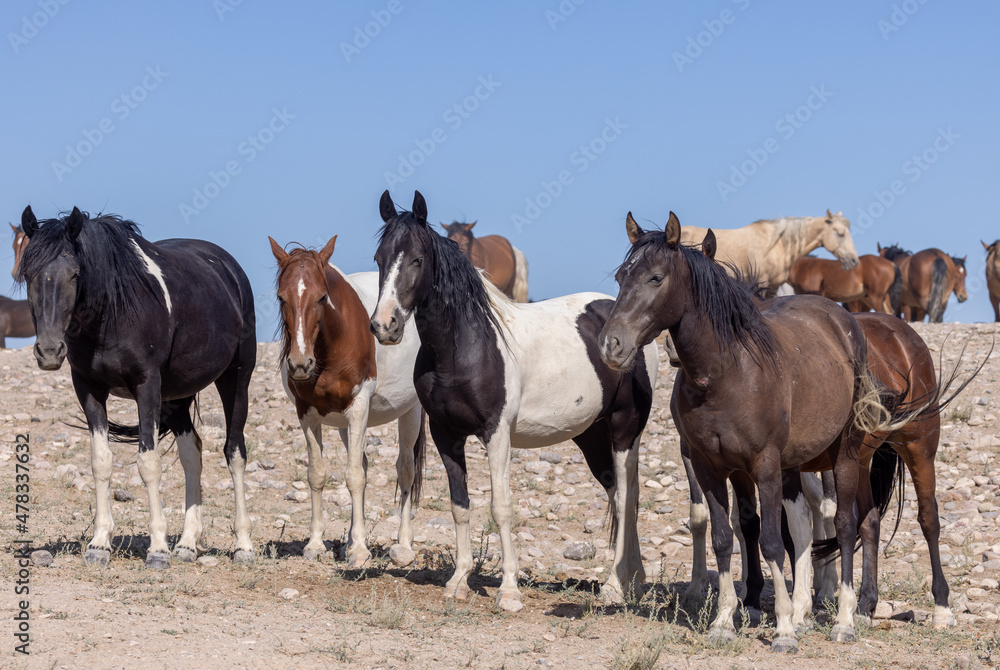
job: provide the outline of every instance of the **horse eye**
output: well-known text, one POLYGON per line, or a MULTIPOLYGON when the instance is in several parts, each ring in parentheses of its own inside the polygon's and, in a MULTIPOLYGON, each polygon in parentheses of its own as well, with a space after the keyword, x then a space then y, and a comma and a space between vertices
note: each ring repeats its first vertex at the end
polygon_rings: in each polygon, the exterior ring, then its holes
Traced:
POLYGON ((658 275, 654 275, 649 279, 650 283, 659 284, 661 284, 664 278, 663 275, 656 274, 658 275))
POLYGON ((421 267, 422 265, 423 258, 422 257, 418 257, 413 260, 411 264, 417 267, 421 267))

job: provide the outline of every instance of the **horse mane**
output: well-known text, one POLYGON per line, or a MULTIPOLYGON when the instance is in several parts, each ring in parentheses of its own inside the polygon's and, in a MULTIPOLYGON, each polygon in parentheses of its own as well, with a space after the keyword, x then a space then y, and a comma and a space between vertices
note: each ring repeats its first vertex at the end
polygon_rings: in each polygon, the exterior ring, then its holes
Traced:
POLYGON ((782 218, 768 220, 762 219, 756 221, 751 224, 772 224, 773 232, 770 242, 771 248, 783 237, 787 242, 787 246, 792 249, 802 249, 808 241, 806 235, 815 217, 780 217, 782 218))
MULTIPOLYGON (((734 349, 737 345, 745 349, 758 366, 774 368, 778 355, 778 344, 773 332, 758 310, 757 304, 760 285, 752 278, 745 278, 738 274, 736 280, 727 273, 724 265, 705 256, 699 249, 681 244, 677 248, 690 271, 695 308, 707 316, 715 336, 723 348, 735 356, 734 349)), ((667 246, 665 233, 661 231, 649 231, 642 234, 632 247, 622 266, 630 265, 638 254, 666 254, 667 246)))
POLYGON ((965 260, 966 259, 953 256, 949 256, 955 265, 961 267, 965 268, 965 260))
POLYGON ((103 320, 106 326, 122 323, 136 323, 143 305, 151 298, 166 308, 165 299, 136 249, 142 239, 138 224, 113 214, 99 215, 95 218, 83 211, 84 222, 77 237, 71 240, 68 234, 68 214, 62 212, 60 217, 39 222, 39 228, 31 237, 18 270, 17 282, 23 282, 64 253, 72 254, 79 266, 78 289, 76 313, 98 321, 103 320))
POLYGON ((493 327, 506 343, 506 330, 497 314, 498 291, 489 291, 489 283, 462 253, 456 242, 434 231, 428 224, 418 221, 411 212, 403 210, 379 229, 378 245, 388 240, 394 242, 407 235, 415 235, 430 247, 435 257, 433 284, 438 300, 459 319, 486 333, 493 327))
POLYGON ((894 261, 899 257, 903 255, 912 255, 911 251, 903 249, 897 244, 886 246, 881 248, 885 254, 884 257, 889 260, 894 261))

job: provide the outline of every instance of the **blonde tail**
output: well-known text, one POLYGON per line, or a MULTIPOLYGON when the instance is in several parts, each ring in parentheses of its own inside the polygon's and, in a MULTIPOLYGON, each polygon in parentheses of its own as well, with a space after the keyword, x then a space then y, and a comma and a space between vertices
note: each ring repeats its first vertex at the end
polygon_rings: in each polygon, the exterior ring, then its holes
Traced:
POLYGON ((525 303, 529 301, 528 290, 528 265, 524 255, 517 247, 512 247, 515 258, 515 279, 512 291, 512 297, 515 302, 525 303))

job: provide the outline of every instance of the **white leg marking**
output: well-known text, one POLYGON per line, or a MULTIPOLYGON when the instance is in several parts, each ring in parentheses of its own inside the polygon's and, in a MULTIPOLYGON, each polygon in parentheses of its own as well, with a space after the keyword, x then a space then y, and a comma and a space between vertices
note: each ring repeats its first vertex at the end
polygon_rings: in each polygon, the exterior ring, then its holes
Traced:
POLYGON ((323 518, 322 497, 326 479, 326 469, 322 451, 323 446, 322 437, 322 424, 320 416, 316 410, 311 408, 307 413, 300 418, 300 425, 305 438, 308 460, 307 480, 310 488, 311 509, 310 538, 303 551, 303 555, 309 559, 317 558, 325 553, 325 545, 323 541, 325 522, 323 518))
POLYGON ((708 581, 707 574, 707 559, 706 538, 709 519, 708 506, 704 503, 692 503, 690 504, 689 521, 689 527, 691 531, 693 543, 693 557, 691 571, 691 579, 686 595, 699 598, 708 581))
POLYGON ((149 553, 165 553, 169 551, 166 539, 166 521, 162 508, 159 487, 162 472, 161 459, 158 449, 158 426, 153 425, 154 447, 147 451, 139 453, 137 461, 139 473, 147 489, 150 518, 150 544, 149 553))
POLYGON ((415 467, 414 446, 418 438, 421 427, 422 414, 419 404, 398 418, 398 441, 399 451, 396 464, 397 478, 400 496, 398 513, 400 520, 397 543, 401 547, 395 550, 397 558, 392 559, 399 565, 408 565, 413 561, 412 548, 412 493, 415 481, 415 467))
POLYGON ((792 622, 793 606, 787 590, 783 573, 777 561, 767 561, 772 574, 775 599, 775 607, 776 629, 775 639, 797 641, 797 637, 792 622))
MULTIPOLYGON (((491 482, 491 508, 494 519, 500 530, 502 550, 502 582, 497 597, 497 604, 506 611, 517 613, 523 606, 517 584, 518 563, 513 544, 511 531, 512 513, 510 486, 510 459, 511 451, 508 425, 501 423, 487 445, 491 482)), ((469 510, 453 504, 452 509, 456 526, 457 542, 456 572, 446 587, 446 596, 464 597, 468 592, 467 578, 473 567, 469 521, 469 510)))
MULTIPOLYGON (((253 545, 250 539, 251 523, 247 508, 244 479, 246 462, 239 450, 235 449, 231 460, 228 465, 233 482, 234 488, 235 511, 234 530, 236 537, 236 552, 246 552, 251 556, 254 552, 253 545)), ((234 555, 235 559, 239 555, 234 555)))
POLYGON ((946 606, 939 606, 935 605, 932 617, 932 624, 935 629, 941 629, 954 627, 956 624, 956 619, 950 608, 946 606))
POLYGON ((795 501, 782 500, 788 522, 789 531, 793 541, 795 556, 795 582, 793 587, 792 612, 792 626, 798 628, 805 628, 805 619, 811 612, 812 599, 810 593, 812 578, 812 563, 811 559, 813 527, 811 509, 803 492, 795 501))
POLYGON ((161 270, 157 264, 143 251, 135 240, 131 240, 137 254, 144 262, 147 270, 158 282, 162 290, 166 306, 169 314, 172 308, 171 299, 161 270))
POLYGON ((732 620, 739 603, 731 571, 720 571, 719 576, 719 591, 718 614, 710 627, 710 639, 717 642, 725 642, 735 639, 736 630, 732 620))
POLYGON ((179 457, 185 474, 185 517, 182 535, 175 548, 175 552, 182 548, 192 550, 196 553, 205 549, 202 543, 203 526, 202 521, 202 494, 201 485, 202 463, 202 446, 200 438, 196 432, 193 431, 176 436, 179 457))
POLYGON ((96 503, 95 522, 95 530, 93 538, 89 546, 102 549, 110 549, 114 524, 110 509, 110 482, 113 466, 113 458, 106 431, 91 431, 91 450, 92 470, 95 481, 96 503))
POLYGON ((360 568, 370 561, 371 554, 366 545, 366 532, 364 522, 364 499, 366 484, 367 459, 364 454, 364 437, 369 415, 369 400, 376 387, 376 380, 370 379, 364 381, 352 402, 343 413, 348 422, 348 428, 339 430, 347 448, 348 458, 347 484, 352 500, 352 516, 347 553, 348 565, 350 569, 360 568))

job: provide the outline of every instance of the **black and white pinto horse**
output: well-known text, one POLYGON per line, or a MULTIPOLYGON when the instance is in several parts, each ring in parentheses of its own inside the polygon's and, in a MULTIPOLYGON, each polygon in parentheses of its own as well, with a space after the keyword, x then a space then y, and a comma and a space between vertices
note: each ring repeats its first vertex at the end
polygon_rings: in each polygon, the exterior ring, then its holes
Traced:
POLYGON ((110 511, 110 481, 113 460, 108 435, 138 435, 138 471, 147 489, 150 515, 150 545, 146 559, 147 568, 167 568, 171 563, 160 496, 161 459, 157 449, 157 439, 169 430, 175 435, 186 484, 186 508, 183 531, 173 556, 191 562, 202 549, 202 442, 192 423, 190 409, 198 392, 214 382, 221 398, 228 427, 224 451, 233 480, 236 508, 234 562, 248 563, 254 560, 244 488, 246 451, 243 432, 248 412, 248 389, 256 358, 255 315, 251 285, 239 264, 224 250, 206 241, 173 239, 152 243, 140 236, 136 224, 115 216, 90 217, 76 208, 66 217, 39 222, 28 206, 21 217, 24 230, 31 240, 19 269, 19 279, 25 282, 38 337, 33 351, 40 369, 56 370, 69 360, 74 388, 88 421, 96 496, 95 532, 83 558, 90 563, 108 563, 114 526, 110 511), (138 429, 109 424, 105 402, 110 395, 136 400, 139 418, 138 429))
POLYGON ((614 303, 608 295, 587 292, 531 304, 515 304, 482 278, 455 243, 437 234, 427 223, 427 206, 419 191, 415 193, 412 212, 397 212, 387 190, 381 197, 380 212, 385 223, 375 258, 380 276, 379 298, 370 327, 382 344, 400 342, 406 321, 412 313, 421 343, 414 372, 415 387, 448 476, 457 538, 456 570, 446 586, 445 597, 464 599, 469 591, 467 580, 473 567, 465 447, 467 436, 476 435, 486 447, 491 477, 491 512, 501 531, 503 580, 497 596, 498 605, 509 612, 523 608, 517 585, 517 560, 511 537, 510 464, 511 448, 538 448, 572 439, 581 449, 591 471, 608 494, 616 556, 602 595, 614 601, 645 578, 636 531, 639 441, 649 415, 658 361, 655 343, 647 347, 628 371, 615 372, 601 361, 596 339, 614 303))

